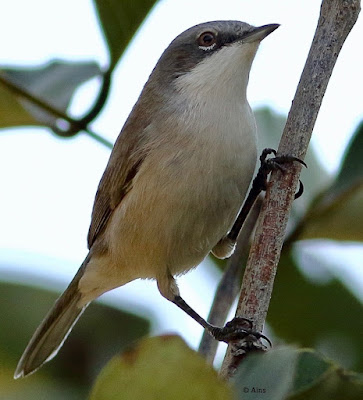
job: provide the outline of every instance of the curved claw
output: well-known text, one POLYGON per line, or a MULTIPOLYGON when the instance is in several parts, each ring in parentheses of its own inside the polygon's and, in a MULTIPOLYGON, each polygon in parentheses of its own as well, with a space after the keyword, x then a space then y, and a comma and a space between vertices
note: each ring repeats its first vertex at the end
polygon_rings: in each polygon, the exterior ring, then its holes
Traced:
POLYGON ((307 164, 302 160, 300 158, 294 157, 293 156, 294 161, 296 161, 303 165, 305 168, 308 168, 307 164))
POLYGON ((297 162, 301 164, 305 167, 307 168, 307 167, 306 163, 302 160, 294 156, 286 155, 280 155, 282 156, 277 156, 269 160, 270 161, 274 163, 277 167, 281 167, 282 166, 278 164, 290 163, 293 162, 297 162))
POLYGON ((277 155, 277 151, 271 148, 264 148, 262 152, 260 158, 261 163, 265 162, 268 155, 273 154, 276 156, 269 161, 271 161, 275 164, 293 162, 295 161, 298 162, 307 168, 307 164, 301 159, 297 157, 290 155, 277 155))
POLYGON ((261 338, 267 341, 270 347, 272 347, 272 343, 268 337, 260 333, 256 332, 251 332, 251 334, 252 334, 260 339, 261 338))
POLYGON ((298 199, 303 194, 304 190, 304 186, 301 180, 299 178, 299 188, 298 190, 295 194, 294 199, 298 199))

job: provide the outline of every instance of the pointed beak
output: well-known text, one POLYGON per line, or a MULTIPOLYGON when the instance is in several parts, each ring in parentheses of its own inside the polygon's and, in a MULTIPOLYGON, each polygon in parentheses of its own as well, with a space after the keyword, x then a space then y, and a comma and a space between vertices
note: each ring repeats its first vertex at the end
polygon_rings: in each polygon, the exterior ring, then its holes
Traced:
POLYGON ((245 43, 250 43, 258 41, 259 42, 261 41, 274 31, 281 25, 278 24, 270 24, 262 26, 254 28, 253 29, 253 30, 249 32, 243 37, 242 42, 245 43))

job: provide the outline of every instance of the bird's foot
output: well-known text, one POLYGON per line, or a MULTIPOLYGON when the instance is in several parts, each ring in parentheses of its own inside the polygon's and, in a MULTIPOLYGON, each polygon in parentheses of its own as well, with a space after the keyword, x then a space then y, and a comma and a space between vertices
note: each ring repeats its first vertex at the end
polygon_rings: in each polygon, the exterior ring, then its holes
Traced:
POLYGON ((236 317, 228 322, 226 324, 223 328, 217 327, 212 327, 209 331, 210 333, 216 340, 221 341, 228 343, 239 341, 243 341, 247 343, 253 343, 262 339, 266 340, 271 347, 272 345, 271 341, 266 336, 259 332, 253 330, 253 325, 252 321, 246 318, 236 317))

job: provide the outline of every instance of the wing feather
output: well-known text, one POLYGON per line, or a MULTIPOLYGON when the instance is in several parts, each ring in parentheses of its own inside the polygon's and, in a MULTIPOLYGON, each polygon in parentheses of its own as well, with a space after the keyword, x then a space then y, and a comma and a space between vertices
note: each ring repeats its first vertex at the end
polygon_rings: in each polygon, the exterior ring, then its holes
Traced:
POLYGON ((149 124, 151 119, 151 113, 144 111, 147 106, 139 101, 134 107, 133 111, 130 116, 116 141, 106 168, 99 184, 94 203, 91 222, 88 234, 88 247, 91 248, 99 234, 104 230, 114 210, 120 203, 126 194, 132 187, 132 181, 139 169, 147 153, 147 146, 144 145, 147 140, 146 128, 149 124), (135 118, 139 115, 143 115, 143 118, 135 118))

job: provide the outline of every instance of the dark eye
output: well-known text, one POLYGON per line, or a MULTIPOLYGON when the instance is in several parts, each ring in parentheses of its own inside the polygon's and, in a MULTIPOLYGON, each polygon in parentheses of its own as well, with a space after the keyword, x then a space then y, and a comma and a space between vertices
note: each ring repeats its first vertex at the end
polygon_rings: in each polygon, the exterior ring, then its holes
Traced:
POLYGON ((216 42, 216 36, 214 33, 210 32, 205 32, 201 34, 198 39, 198 45, 202 47, 207 47, 214 46, 216 42))

